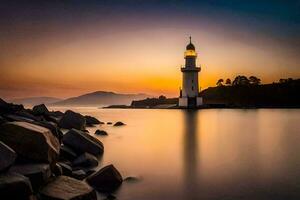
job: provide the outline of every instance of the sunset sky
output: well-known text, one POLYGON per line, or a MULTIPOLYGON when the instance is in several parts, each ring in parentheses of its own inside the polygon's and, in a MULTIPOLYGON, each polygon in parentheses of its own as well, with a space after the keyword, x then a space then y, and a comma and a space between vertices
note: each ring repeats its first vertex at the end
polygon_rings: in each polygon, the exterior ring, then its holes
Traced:
POLYGON ((69 0, 65 1, 55 0, 52 1, 1 1, 0 8, 0 97, 6 99, 35 96, 50 96, 64 98, 98 90, 112 91, 124 93, 145 93, 155 95, 164 94, 168 96, 178 96, 178 89, 181 84, 181 77, 180 66, 184 64, 183 54, 190 35, 198 53, 197 63, 201 65, 200 82, 201 89, 213 86, 219 78, 234 78, 237 74, 255 75, 261 78, 264 83, 276 81, 280 78, 300 78, 300 0, 253 0, 249 1, 231 0, 209 0, 205 1, 173 0, 111 0, 87 1, 69 0))

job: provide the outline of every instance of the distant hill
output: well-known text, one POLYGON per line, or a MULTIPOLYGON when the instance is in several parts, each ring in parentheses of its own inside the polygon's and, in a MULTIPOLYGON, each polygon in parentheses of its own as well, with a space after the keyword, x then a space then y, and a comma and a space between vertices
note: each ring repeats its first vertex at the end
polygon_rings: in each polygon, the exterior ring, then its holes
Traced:
POLYGON ((111 92, 103 91, 97 91, 95 92, 86 94, 76 97, 69 98, 52 104, 54 106, 104 106, 108 105, 117 104, 130 105, 133 100, 137 100, 144 99, 151 96, 144 94, 123 94, 111 92))
POLYGON ((50 104, 63 100, 58 98, 52 97, 29 97, 27 98, 22 98, 14 99, 10 100, 10 102, 18 104, 28 105, 32 105, 43 104, 41 103, 46 104, 50 104))

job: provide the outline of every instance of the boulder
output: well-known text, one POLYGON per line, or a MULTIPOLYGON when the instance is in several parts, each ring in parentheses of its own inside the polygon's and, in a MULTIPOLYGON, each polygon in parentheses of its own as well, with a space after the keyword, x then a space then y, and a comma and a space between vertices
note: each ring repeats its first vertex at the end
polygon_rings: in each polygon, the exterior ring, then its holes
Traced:
POLYGON ((104 149, 103 145, 100 141, 95 138, 94 138, 88 134, 81 131, 74 129, 72 129, 66 133, 63 137, 63 143, 68 146, 75 150, 75 151, 83 153, 83 152, 87 152, 92 154, 96 156, 103 154, 104 149))
POLYGON ((61 142, 63 135, 62 131, 58 128, 57 124, 53 123, 54 122, 42 121, 38 121, 40 122, 35 121, 34 122, 30 122, 32 123, 43 127, 49 129, 54 136, 60 141, 58 142, 61 142))
POLYGON ((0 98, 0 114, 7 114, 12 113, 23 110, 24 108, 24 106, 22 105, 18 105, 10 103, 5 102, 4 100, 0 98))
POLYGON ((0 172, 1 172, 8 169, 14 162, 17 156, 17 155, 13 149, 12 149, 8 146, 2 142, 0 141, 0 172))
POLYGON ((99 130, 99 129, 95 131, 95 134, 98 135, 107 136, 108 135, 106 131, 102 130, 99 130))
POLYGON ((0 174, 0 195, 1 199, 9 199, 13 200, 14 199, 30 200, 33 192, 32 189, 31 184, 28 178, 22 175, 14 173, 4 173, 0 174))
POLYGON ((126 124, 120 121, 117 122, 113 125, 116 126, 122 126, 126 124))
POLYGON ((40 121, 44 119, 42 116, 36 116, 32 114, 27 110, 23 109, 25 110, 18 111, 13 114, 19 116, 29 119, 30 119, 34 121, 40 121))
POLYGON ((86 115, 87 116, 84 116, 86 121, 86 125, 88 126, 92 126, 96 124, 100 124, 100 121, 94 117, 86 115))
POLYGON ((46 162, 51 163, 56 161, 58 157, 60 145, 58 139, 52 134, 50 130, 40 126, 25 122, 8 122, 0 125, 0 140, 12 148, 17 154, 22 156, 25 158, 30 159, 36 161, 46 162))
POLYGON ((0 118, 0 125, 8 121, 5 120, 7 119, 4 119, 1 115, 0 118))
POLYGON ((52 200, 96 200, 97 198, 95 190, 92 189, 89 185, 82 181, 77 180, 73 178, 64 176, 60 176, 56 178, 41 190, 40 193, 41 199, 52 200))
POLYGON ((79 180, 84 180, 82 179, 86 178, 87 175, 85 171, 80 169, 81 170, 76 170, 72 171, 72 177, 79 180))
POLYGON ((123 180, 121 175, 117 169, 112 165, 109 165, 101 169, 97 172, 89 176, 86 180, 89 184, 97 190, 101 192, 111 192, 115 190, 121 185, 123 180))
POLYGON ((84 167, 96 167, 98 164, 98 159, 94 156, 92 154, 86 153, 84 153, 82 154, 72 162, 72 166, 75 167, 79 167, 77 166, 84 167))
POLYGON ((72 167, 69 165, 63 162, 58 162, 57 164, 61 167, 62 171, 62 175, 71 176, 72 174, 72 167))
POLYGON ((113 123, 111 122, 107 122, 108 125, 111 125, 113 123))
POLYGON ((127 177, 122 181, 127 182, 128 182, 132 183, 137 182, 141 179, 137 178, 139 177, 129 176, 127 177))
POLYGON ((32 111, 34 115, 44 115, 49 113, 49 111, 45 105, 46 104, 39 104, 41 105, 37 105, 32 108, 32 111))
POLYGON ((74 112, 70 110, 67 110, 64 114, 62 118, 60 120, 58 126, 59 124, 59 127, 67 129, 71 129, 74 128, 80 130, 84 130, 86 125, 86 122, 85 117, 78 113, 74 112))
POLYGON ((63 175, 62 167, 57 163, 54 164, 56 165, 52 168, 52 172, 55 176, 59 176, 63 175))
POLYGON ((61 118, 64 114, 63 112, 59 111, 51 111, 47 114, 49 115, 57 118, 61 118))
POLYGON ((60 158, 62 159, 66 159, 72 161, 78 157, 78 156, 75 151, 74 151, 69 147, 65 145, 62 145, 60 149, 60 158))
POLYGON ((20 164, 14 165, 10 168, 10 172, 13 172, 24 175, 24 176, 28 177, 30 181, 34 192, 37 192, 41 186, 48 182, 51 175, 51 172, 49 164, 39 163, 33 163, 35 164, 29 163, 31 164, 20 164))

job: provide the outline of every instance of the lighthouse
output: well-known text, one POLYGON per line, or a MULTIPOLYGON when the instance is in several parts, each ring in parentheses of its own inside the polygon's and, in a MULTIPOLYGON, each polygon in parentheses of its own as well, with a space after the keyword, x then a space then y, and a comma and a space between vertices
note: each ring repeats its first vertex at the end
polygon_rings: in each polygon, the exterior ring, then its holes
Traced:
POLYGON ((186 46, 186 50, 184 54, 185 64, 185 66, 181 67, 182 77, 182 88, 180 89, 179 106, 179 107, 190 108, 195 108, 203 104, 202 98, 200 97, 199 96, 199 83, 198 74, 201 70, 201 68, 196 66, 197 52, 196 54, 195 47, 191 42, 191 38, 190 36, 190 41, 188 45, 186 46))

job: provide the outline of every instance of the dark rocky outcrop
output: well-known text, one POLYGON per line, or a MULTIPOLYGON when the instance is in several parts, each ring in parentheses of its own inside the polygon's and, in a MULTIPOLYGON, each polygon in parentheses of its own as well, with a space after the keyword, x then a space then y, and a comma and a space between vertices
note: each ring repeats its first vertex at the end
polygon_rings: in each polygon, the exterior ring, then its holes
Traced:
POLYGON ((111 122, 107 122, 108 125, 111 125, 113 123, 111 122))
POLYGON ((121 185, 123 180, 121 175, 117 169, 112 165, 107 165, 109 166, 104 167, 94 174, 93 174, 86 179, 87 182, 93 187, 97 190, 103 192, 111 192, 115 190, 121 185))
POLYGON ((126 124, 120 121, 117 122, 113 125, 116 126, 122 126, 126 124))
POLYGON ((45 115, 49 113, 49 111, 45 105, 44 104, 40 104, 35 106, 32 108, 32 111, 34 115, 45 115))
POLYGON ((60 149, 60 158, 63 159, 69 160, 72 161, 76 158, 78 157, 78 156, 75 151, 71 150, 73 149, 65 145, 62 145, 60 149))
POLYGON ((28 178, 22 175, 14 173, 3 173, 1 174, 0 175, 0 197, 4 199, 19 200, 30 200, 32 196, 33 191, 32 190, 31 184, 28 178))
POLYGON ((97 119, 94 117, 86 115, 87 116, 84 116, 86 121, 86 125, 88 126, 92 126, 96 124, 100 124, 101 122, 97 119))
POLYGON ((0 98, 0 114, 9 114, 19 111, 24 110, 24 106, 23 105, 19 105, 5 102, 4 100, 0 98))
POLYGON ((106 131, 102 130, 99 130, 99 129, 95 131, 95 134, 98 135, 107 136, 108 135, 106 131))
POLYGON ((84 180, 82 179, 86 178, 87 175, 85 171, 81 169, 77 170, 72 171, 72 177, 79 180, 84 180))
POLYGON ((40 163, 38 164, 33 164, 29 163, 31 164, 20 164, 14 165, 10 168, 10 172, 13 172, 24 175, 24 176, 28 177, 31 183, 33 190, 33 191, 37 192, 39 188, 49 181, 50 175, 51 177, 51 172, 49 164, 40 163))
POLYGON ((95 138, 94 138, 88 134, 78 130, 74 129, 73 129, 69 131, 63 136, 63 143, 68 146, 69 146, 76 151, 81 153, 86 152, 90 153, 96 156, 102 155, 102 154, 104 150, 103 144, 98 140, 95 138))
POLYGON ((89 185, 82 181, 77 180, 73 178, 64 176, 60 176, 56 178, 41 190, 40 194, 42 199, 45 200, 97 200, 96 193, 89 185))
POLYGON ((98 159, 94 156, 92 154, 86 153, 84 153, 82 154, 72 162, 72 166, 75 167, 79 166, 82 167, 96 167, 98 164, 98 159))
POLYGON ((32 124, 25 122, 8 122, 0 125, 0 140, 9 146, 19 155, 32 160, 51 163, 57 160, 60 146, 59 142, 56 137, 54 137, 50 130, 43 127, 32 124))
POLYGON ((61 167, 62 171, 62 174, 67 176, 71 176, 72 174, 72 167, 69 165, 63 162, 58 162, 57 164, 61 167))
POLYGON ((0 140, 0 172, 6 170, 14 163, 17 156, 17 155, 13 149, 12 149, 8 146, 2 142, 0 140))
POLYGON ((84 130, 86 125, 86 121, 84 116, 78 113, 74 112, 70 110, 67 110, 64 114, 62 118, 60 119, 59 123, 59 127, 67 129, 72 129, 72 128, 80 130, 84 130))

